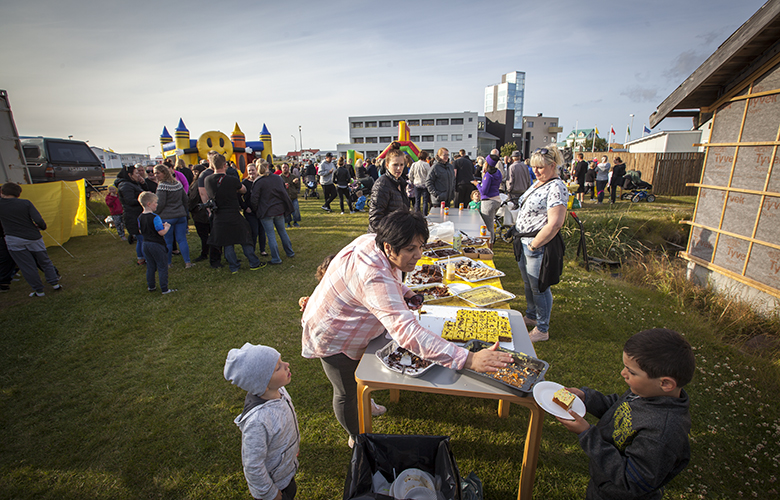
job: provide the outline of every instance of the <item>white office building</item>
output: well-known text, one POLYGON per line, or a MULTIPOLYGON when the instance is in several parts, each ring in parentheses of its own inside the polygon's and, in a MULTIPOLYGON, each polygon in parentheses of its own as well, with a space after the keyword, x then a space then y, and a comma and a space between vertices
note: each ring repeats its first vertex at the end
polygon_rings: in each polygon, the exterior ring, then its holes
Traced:
POLYGON ((478 151, 478 129, 479 117, 477 112, 460 112, 454 113, 407 114, 363 116, 349 117, 349 144, 337 144, 338 154, 344 156, 348 150, 354 150, 361 153, 367 158, 377 157, 392 141, 398 140, 398 127, 400 121, 406 121, 410 131, 410 139, 422 150, 433 153, 443 146, 453 153, 463 148, 472 159, 476 158, 478 151))

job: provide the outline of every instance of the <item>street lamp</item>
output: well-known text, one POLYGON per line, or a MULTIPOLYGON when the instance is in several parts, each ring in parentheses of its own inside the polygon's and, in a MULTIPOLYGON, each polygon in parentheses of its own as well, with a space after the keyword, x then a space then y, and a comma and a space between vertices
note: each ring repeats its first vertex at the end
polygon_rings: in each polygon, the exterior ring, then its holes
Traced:
MULTIPOLYGON (((633 114, 628 115, 630 116, 631 120, 631 124, 629 128, 629 131, 630 133, 630 129, 634 128, 633 127, 633 120, 635 115, 633 114)), ((629 133, 629 142, 630 140, 631 134, 629 133)))
POLYGON ((300 148, 302 152, 302 140, 301 131, 301 127, 299 124, 299 138, 300 148))
POLYGON ((297 145, 297 141, 293 134, 291 134, 291 136, 294 140, 294 144, 295 146, 294 151, 297 151, 298 150, 297 145))
POLYGON ((151 153, 149 152, 150 148, 152 148, 156 147, 155 145, 151 145, 147 147, 147 155, 149 159, 150 163, 152 159, 151 157, 151 153))

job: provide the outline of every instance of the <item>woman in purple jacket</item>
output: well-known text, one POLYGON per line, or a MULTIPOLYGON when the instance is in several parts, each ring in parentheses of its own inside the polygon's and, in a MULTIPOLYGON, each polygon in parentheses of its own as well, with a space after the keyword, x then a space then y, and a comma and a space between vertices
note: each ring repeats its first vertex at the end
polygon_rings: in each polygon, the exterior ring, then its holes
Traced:
POLYGON ((481 183, 474 182, 480 192, 481 198, 480 209, 481 215, 490 234, 490 247, 492 248, 495 238, 494 222, 495 216, 501 202, 499 195, 499 188, 502 181, 502 175, 496 166, 500 158, 496 155, 491 154, 486 159, 486 168, 483 174, 481 183))

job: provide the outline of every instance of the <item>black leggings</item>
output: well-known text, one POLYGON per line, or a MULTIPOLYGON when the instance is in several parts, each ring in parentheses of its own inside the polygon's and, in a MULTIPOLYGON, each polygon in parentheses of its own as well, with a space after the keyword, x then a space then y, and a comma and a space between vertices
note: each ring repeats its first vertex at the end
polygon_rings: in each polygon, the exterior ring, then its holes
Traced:
POLYGON ((344 199, 346 198, 347 202, 350 212, 352 212, 353 208, 350 196, 350 192, 348 187, 344 188, 338 187, 337 189, 340 203, 340 207, 342 214, 344 211, 344 199))

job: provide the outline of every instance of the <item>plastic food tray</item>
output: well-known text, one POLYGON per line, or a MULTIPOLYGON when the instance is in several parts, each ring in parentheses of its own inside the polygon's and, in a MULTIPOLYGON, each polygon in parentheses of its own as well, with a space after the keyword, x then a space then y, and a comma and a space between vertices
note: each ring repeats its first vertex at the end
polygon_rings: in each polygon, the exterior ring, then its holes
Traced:
MULTIPOLYGON (((407 273, 405 280, 405 284, 412 289, 423 286, 432 285, 442 284, 444 280, 445 269, 440 267, 439 269, 441 272, 441 281, 436 282, 422 283, 412 283, 411 279, 414 274, 422 269, 422 265, 417 265, 412 273, 407 273)), ((435 264, 429 264, 432 265, 437 265, 435 264)))
POLYGON ((383 364, 387 368, 392 371, 414 377, 418 377, 428 371, 431 367, 436 366, 436 363, 431 362, 431 364, 423 368, 416 368, 406 367, 392 363, 388 360, 388 356, 398 349, 400 348, 398 344, 394 339, 391 342, 375 352, 376 356, 383 364))
MULTIPOLYGON (((483 262, 478 260, 467 259, 472 263, 470 267, 479 268, 486 268, 496 272, 495 275, 478 278, 468 278, 459 273, 456 268, 455 274, 460 278, 465 281, 473 283, 490 279, 500 278, 506 276, 503 272, 490 266, 483 262)), ((442 264, 442 261, 437 264, 442 264)), ((456 266, 458 265, 456 262, 456 266)))
MULTIPOLYGON (((504 381, 495 377, 498 372, 486 373, 482 373, 467 369, 463 370, 502 388, 507 388, 525 393, 531 393, 535 384, 539 381, 544 380, 544 376, 549 367, 548 363, 544 361, 530 356, 526 354, 501 347, 498 350, 512 354, 514 362, 509 368, 517 370, 528 369, 529 375, 523 375, 522 384, 518 386, 504 381)), ((465 344, 465 348, 471 352, 478 352, 483 349, 491 347, 491 344, 478 340, 471 340, 465 344)))
POLYGON ((511 300, 517 297, 513 294, 491 285, 484 285, 468 289, 458 293, 458 298, 459 298, 477 307, 488 307, 492 305, 511 300), (480 299, 480 296, 488 294, 486 293, 491 293, 495 296, 499 296, 494 300, 490 300, 486 298, 480 299))
POLYGON ((462 253, 456 251, 451 247, 440 248, 435 250, 427 250, 422 253, 423 257, 433 260, 450 259, 454 257, 462 256, 462 253), (450 255, 436 256, 434 252, 443 252, 441 251, 451 252, 455 252, 450 255))
POLYGON ((452 284, 446 285, 442 283, 433 283, 422 285, 410 286, 410 289, 418 293, 424 293, 425 290, 438 287, 448 287, 450 294, 449 296, 431 298, 426 297, 424 304, 431 304, 456 298, 458 294, 467 291, 470 287, 464 284, 452 284))

